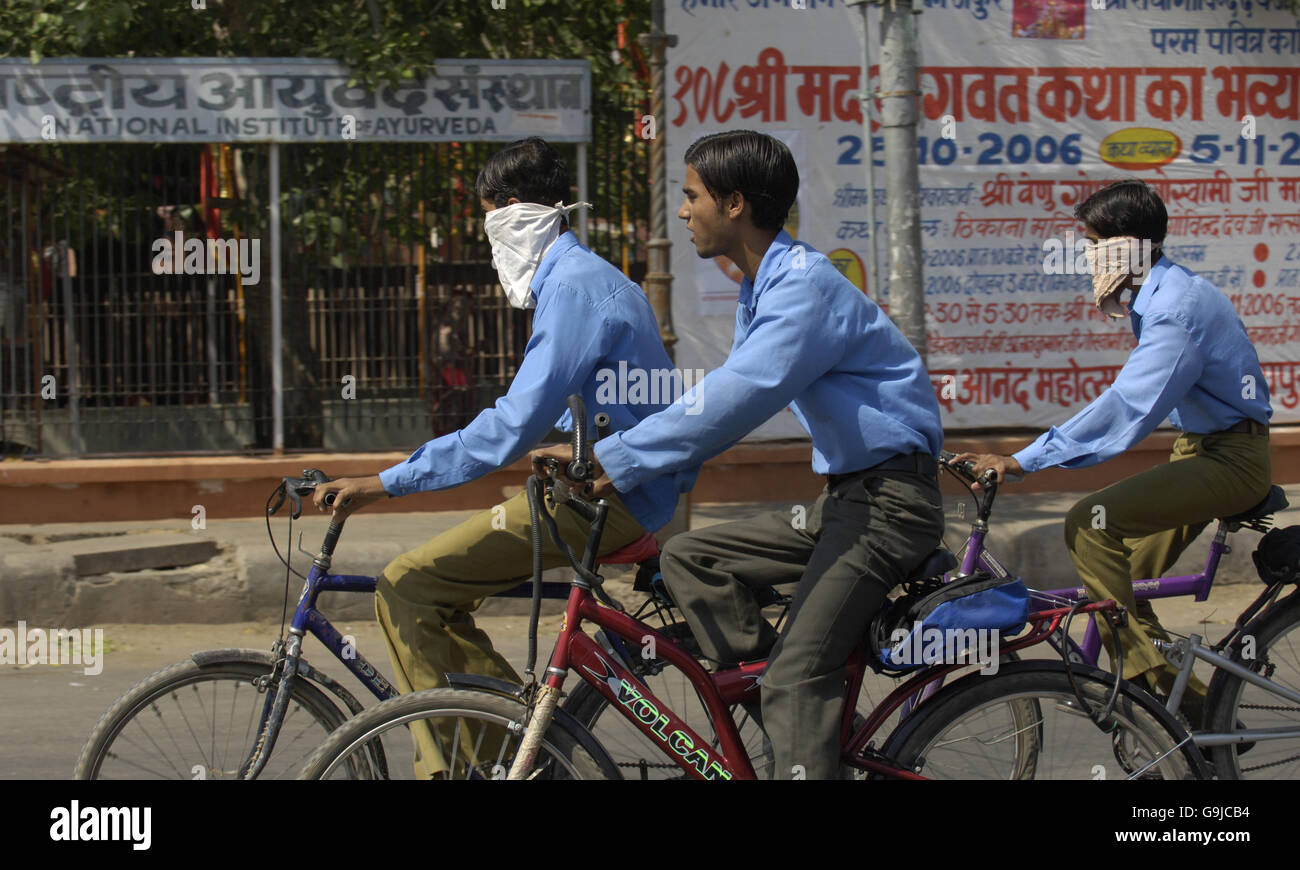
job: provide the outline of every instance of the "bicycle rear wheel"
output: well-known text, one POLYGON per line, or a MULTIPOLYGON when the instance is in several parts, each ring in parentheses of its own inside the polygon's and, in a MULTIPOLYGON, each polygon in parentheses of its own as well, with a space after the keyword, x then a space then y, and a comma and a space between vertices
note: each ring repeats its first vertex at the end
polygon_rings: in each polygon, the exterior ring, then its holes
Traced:
MULTIPOLYGON (((374 740, 381 741, 390 757, 411 757, 416 749, 407 726, 417 722, 427 725, 442 748, 446 769, 441 779, 505 779, 523 736, 524 705, 517 699, 483 691, 437 688, 395 697, 361 713, 334 731, 306 762, 297 777, 301 779, 326 779, 347 778, 347 768, 365 758, 367 747, 374 740)), ((567 730, 554 721, 543 737, 530 779, 564 780, 606 778, 600 766, 567 730)), ((393 778, 411 778, 410 768, 393 770, 393 778)))
MULTIPOLYGON (((1300 592, 1267 609, 1244 630, 1243 636, 1254 639, 1249 645, 1239 641, 1232 650, 1231 659, 1293 691, 1300 692, 1300 592)), ((1237 723, 1250 728, 1277 728, 1300 729, 1300 705, 1273 694, 1225 671, 1216 670, 1210 682, 1206 700, 1207 720, 1212 731, 1222 733, 1239 730, 1237 723)), ((1218 746, 1210 748, 1215 772, 1221 779, 1293 779, 1300 776, 1300 739, 1258 740, 1252 744, 1218 746)))
MULTIPOLYGON (((1005 666, 995 676, 972 674, 944 689, 901 723, 883 747, 883 754, 900 766, 934 779, 1209 779, 1208 766, 1183 729, 1153 697, 1122 681, 1112 714, 1117 727, 1110 733, 1102 732, 1081 707, 1061 662, 1034 659, 1005 666)), ((1105 704, 1114 686, 1114 678, 1102 671, 1077 665, 1072 667, 1081 695, 1093 709, 1105 704)))
MULTIPOLYGON (((261 692, 253 681, 269 676, 270 666, 238 661, 204 666, 189 660, 168 667, 143 680, 119 699, 97 723, 79 757, 74 774, 75 779, 234 779, 253 750, 265 703, 274 696, 276 684, 261 692)), ((275 747, 258 778, 269 779, 292 776, 306 758, 347 717, 321 690, 300 676, 296 680, 275 747)), ((371 778, 375 773, 368 759, 349 768, 352 778, 371 778)))

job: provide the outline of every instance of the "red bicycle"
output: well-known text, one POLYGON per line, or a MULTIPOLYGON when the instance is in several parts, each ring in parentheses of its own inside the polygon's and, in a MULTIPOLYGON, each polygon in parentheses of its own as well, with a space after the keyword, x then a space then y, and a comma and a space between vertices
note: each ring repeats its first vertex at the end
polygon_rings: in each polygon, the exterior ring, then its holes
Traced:
MULTIPOLYGON (((446 779, 578 779, 623 778, 618 764, 585 722, 559 703, 570 671, 638 731, 662 757, 691 779, 756 779, 763 755, 743 742, 732 711, 758 699, 764 661, 709 672, 682 642, 627 614, 601 590, 603 579, 593 571, 608 504, 579 498, 553 475, 528 479, 536 548, 540 556, 540 527, 545 524, 575 570, 560 632, 542 680, 534 676, 541 580, 536 570, 526 686, 472 675, 448 675, 457 687, 425 690, 385 701, 339 726, 305 764, 300 779, 342 777, 352 758, 378 738, 389 752, 411 751, 406 725, 418 720, 428 724, 442 748, 446 779), (582 630, 589 622, 627 649, 652 651, 654 661, 679 672, 699 697, 708 725, 693 727, 651 690, 610 642, 603 646, 582 630), (574 510, 591 524, 591 534, 581 560, 564 544, 550 514, 539 508, 543 498, 574 510)), ((871 659, 866 637, 848 664, 841 724, 843 768, 846 776, 907 779, 1210 778, 1209 769, 1180 724, 1149 694, 1098 669, 1058 660, 1024 660, 998 664, 991 674, 974 671, 934 692, 947 677, 971 665, 957 662, 925 666, 900 683, 868 716, 856 715, 857 699, 871 659), (879 749, 873 740, 897 712, 901 717, 879 749)), ((1049 639, 1077 614, 1102 613, 1114 621, 1125 617, 1115 602, 1052 604, 1029 615, 1028 630, 1000 647, 1004 658, 1049 639)), ((584 479, 587 463, 586 417, 577 396, 569 398, 575 424, 574 459, 565 472, 572 480, 584 479)), ((938 582, 955 563, 951 553, 938 549, 909 579, 908 583, 938 582)), ((800 769, 772 772, 774 778, 800 778, 800 769)))

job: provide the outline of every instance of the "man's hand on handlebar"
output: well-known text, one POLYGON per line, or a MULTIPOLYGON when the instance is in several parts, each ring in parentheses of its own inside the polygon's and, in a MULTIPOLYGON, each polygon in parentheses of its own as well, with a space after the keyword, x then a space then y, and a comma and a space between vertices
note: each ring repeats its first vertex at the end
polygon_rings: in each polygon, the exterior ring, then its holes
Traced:
POLYGON ((318 509, 322 511, 329 510, 336 519, 343 519, 360 508, 388 497, 378 474, 370 477, 342 478, 330 482, 317 485, 314 492, 313 500, 318 509), (326 497, 332 493, 335 495, 332 507, 326 504, 326 497))
POLYGON ((1023 478, 1025 472, 1016 459, 1012 456, 989 454, 960 453, 954 457, 953 462, 970 461, 974 463, 972 473, 976 480, 972 485, 972 489, 976 492, 981 492, 983 488, 978 481, 987 471, 992 470, 996 475, 995 480, 1000 483, 1023 478))
MULTIPOLYGON (((557 445, 537 449, 532 452, 531 457, 534 473, 541 477, 551 477, 549 460, 557 461, 559 469, 563 474, 573 456, 573 447, 566 445, 557 445)), ((595 456, 591 454, 590 459, 593 480, 589 482, 573 481, 564 473, 564 479, 570 483, 576 493, 585 498, 598 498, 614 491, 612 483, 595 456)))

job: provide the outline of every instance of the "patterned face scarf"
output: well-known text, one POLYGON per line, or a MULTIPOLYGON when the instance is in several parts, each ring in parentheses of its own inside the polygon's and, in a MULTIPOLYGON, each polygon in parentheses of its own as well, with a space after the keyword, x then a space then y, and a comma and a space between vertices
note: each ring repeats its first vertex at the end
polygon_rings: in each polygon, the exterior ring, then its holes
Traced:
POLYGON ((1120 291, 1127 280, 1135 275, 1135 269, 1146 273, 1147 263, 1132 263, 1132 252, 1140 249, 1140 241, 1134 237, 1120 236, 1094 242, 1089 241, 1085 249, 1085 255, 1089 271, 1092 276, 1095 305, 1110 318, 1122 318, 1127 314, 1120 300, 1120 291))

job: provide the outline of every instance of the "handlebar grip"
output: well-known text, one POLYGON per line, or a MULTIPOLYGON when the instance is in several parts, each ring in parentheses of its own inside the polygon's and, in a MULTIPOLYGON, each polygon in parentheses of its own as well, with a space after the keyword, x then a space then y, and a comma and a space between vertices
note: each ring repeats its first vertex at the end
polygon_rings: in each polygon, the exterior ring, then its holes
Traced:
POLYGON ((337 492, 331 492, 326 495, 324 501, 327 506, 334 506, 337 496, 337 492))
POLYGON ((594 420, 596 428, 598 440, 602 440, 608 436, 610 432, 611 419, 609 414, 605 412, 596 413, 594 420))
POLYGON ((573 421, 574 431, 572 460, 566 471, 568 478, 577 481, 586 481, 590 476, 589 447, 585 406, 579 393, 568 396, 567 403, 573 421))

